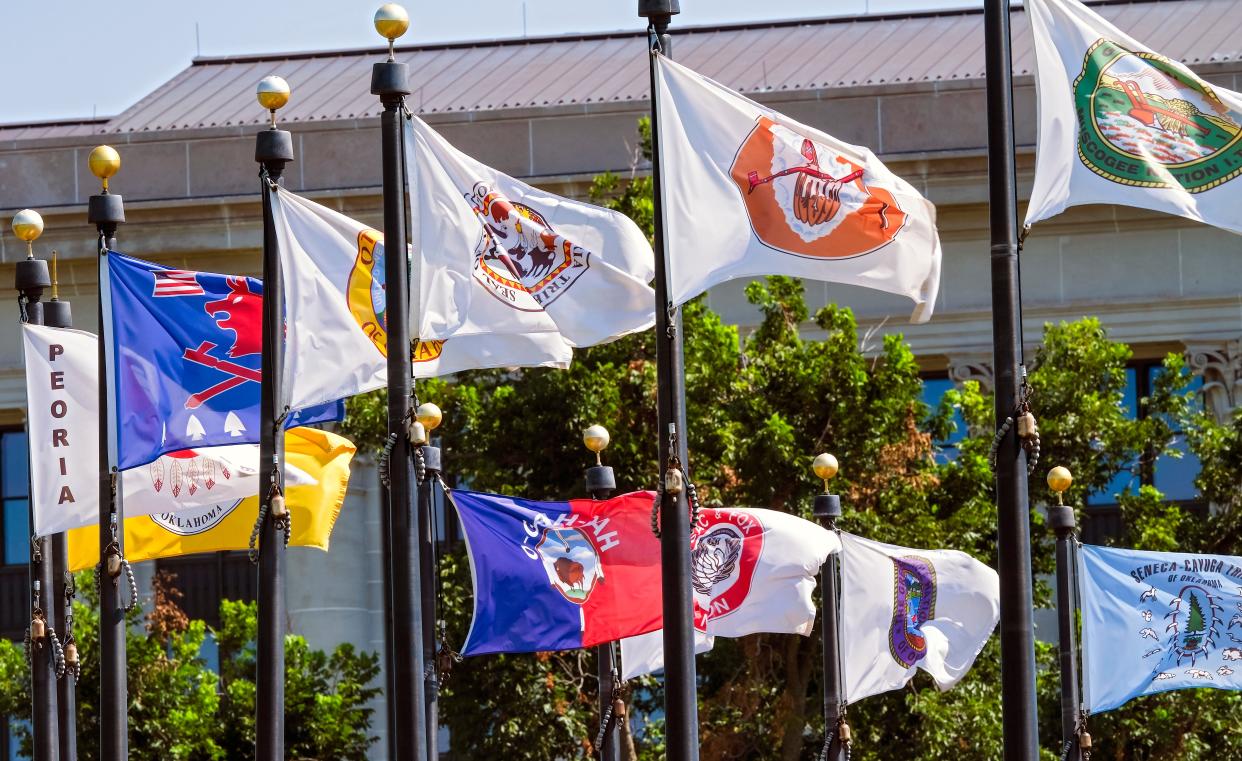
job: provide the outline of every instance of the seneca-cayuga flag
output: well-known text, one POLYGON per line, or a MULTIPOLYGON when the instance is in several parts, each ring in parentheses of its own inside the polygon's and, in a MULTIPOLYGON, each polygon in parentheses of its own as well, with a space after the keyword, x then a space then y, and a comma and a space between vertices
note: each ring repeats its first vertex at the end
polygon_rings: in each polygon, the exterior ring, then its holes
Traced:
POLYGON ((479 333, 550 333, 572 348, 590 346, 653 327, 655 294, 648 284, 654 276, 654 254, 645 236, 628 217, 615 211, 567 199, 532 187, 464 155, 417 117, 409 118, 406 134, 414 249, 411 333, 425 338, 450 340, 479 333))
MULTIPOLYGON (((1072 206, 1097 203, 1138 207, 1185 217, 1242 234, 1242 179, 1242 94, 1207 83, 1179 62, 1164 57, 1075 0, 1027 0, 1034 35, 1039 124, 1034 184, 1026 217, 1027 226, 1053 216, 1072 206)), ((1183 28, 1182 35, 1210 34, 1212 30, 1183 28)))
MULTIPOLYGON (((121 470, 151 462, 162 454, 193 448, 258 442, 262 329, 262 282, 252 278, 176 270, 111 252, 104 259, 108 270, 105 303, 111 305, 104 323, 117 408, 110 411, 117 421, 117 460, 121 470)), ((286 419, 286 427, 338 419, 344 411, 341 404, 331 404, 310 410, 298 410, 286 419)))
MULTIPOLYGON (((329 208, 282 189, 270 189, 285 291, 287 324, 283 389, 286 405, 296 409, 346 397, 387 385, 387 314, 383 233, 329 208)), ((524 366, 568 367, 573 352, 557 334, 513 332, 522 326, 518 323, 483 319, 474 334, 455 336, 452 341, 414 340, 411 349, 414 377, 432 377, 473 369, 524 366)))
POLYGON ((454 489, 450 495, 460 517, 467 544, 473 582, 474 613, 462 654, 471 655, 577 649, 661 628, 660 545, 649 524, 653 493, 637 492, 602 501, 580 499, 563 502, 544 502, 454 489))
MULTIPOLYGON (((34 533, 41 536, 98 523, 98 339, 88 332, 24 324, 23 330, 28 396, 28 417, 34 533)), ((184 509, 205 507, 258 495, 259 446, 252 443, 180 450, 162 455, 152 462, 121 471, 121 488, 127 517, 177 512, 184 509)), ((311 479, 297 467, 288 467, 285 473, 291 484, 310 483, 311 479)))
POLYGON ((1233 556, 1154 552, 1082 545, 1079 551, 1079 581, 1082 621, 1084 707, 1093 713, 1114 709, 1136 697, 1176 689, 1207 687, 1242 691, 1242 558, 1233 556))
MULTIPOLYGON (((831 553, 839 551, 841 545, 835 533, 796 516, 774 510, 725 508, 701 510, 692 531, 690 542, 696 652, 710 650, 714 636, 739 637, 759 632, 811 634, 817 610, 812 597, 820 567, 831 553)), ((663 668, 662 632, 622 640, 622 675, 627 679, 663 668)))
MULTIPOLYGON (((343 437, 311 427, 286 430, 286 470, 296 469, 304 473, 309 482, 304 484, 288 483, 285 494, 291 522, 290 545, 328 549, 330 535, 346 494, 350 461, 355 451, 354 445, 343 437)), ((126 557, 132 562, 197 553, 246 549, 258 514, 259 498, 255 496, 200 508, 140 517, 126 517, 124 524, 126 557)), ((97 565, 99 554, 97 525, 68 531, 69 570, 80 570, 97 565)))
POLYGON ((948 690, 964 676, 992 634, 999 619, 999 577, 995 571, 965 553, 951 550, 920 550, 885 544, 842 532, 840 637, 846 699, 851 702, 905 686, 918 667, 928 672, 941 690, 948 690))
POLYGON ((939 287, 941 256, 934 206, 865 148, 850 145, 763 106, 656 53, 661 186, 671 301, 680 305, 720 282, 743 277, 778 274, 863 286, 908 297, 916 303, 911 322, 930 320, 939 287))

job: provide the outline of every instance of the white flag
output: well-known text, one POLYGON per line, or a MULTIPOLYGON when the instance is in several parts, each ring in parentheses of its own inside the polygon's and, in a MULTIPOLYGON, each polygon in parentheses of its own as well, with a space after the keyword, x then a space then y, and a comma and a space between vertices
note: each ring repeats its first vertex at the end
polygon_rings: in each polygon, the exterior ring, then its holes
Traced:
POLYGON ((571 347, 591 346, 650 328, 654 323, 654 293, 648 284, 654 276, 654 256, 648 241, 636 225, 623 214, 541 191, 478 162, 459 151, 416 116, 407 125, 407 155, 413 234, 415 296, 411 306, 412 333, 425 338, 453 340, 478 333, 555 334, 571 347))
POLYGON ((299 409, 330 402, 387 385, 384 280, 382 234, 333 210, 282 189, 269 189, 280 257, 286 316, 286 339, 282 383, 283 404, 289 409, 299 409))
MULTIPOLYGON (((383 233, 319 204, 283 189, 273 192, 273 213, 280 249, 286 304, 286 349, 283 379, 284 404, 294 409, 332 401, 387 385, 387 323, 383 233)), ((519 366, 569 367, 573 350, 556 332, 521 332, 521 325, 487 321, 485 315, 452 340, 415 340, 411 348, 414 377, 432 377, 473 369, 519 366)))
MULTIPOLYGON (((696 653, 710 650, 714 636, 739 637, 759 632, 811 634, 817 610, 813 598, 817 574, 828 555, 841 549, 837 535, 814 523, 783 512, 771 510, 726 508, 702 510, 691 534, 691 557, 696 653)), ((663 668, 662 630, 650 634, 622 640, 622 670, 626 679, 663 668)))
MULTIPOLYGON (((97 337, 87 332, 26 324, 23 328, 29 409, 28 422, 35 535, 42 536, 98 523, 98 435, 97 337)), ((125 517, 162 514, 232 502, 257 495, 259 487, 259 446, 245 444, 185 450, 164 455, 151 463, 122 471, 121 486, 125 517)), ((299 469, 286 465, 286 475, 289 485, 313 483, 313 478, 299 469)))
POLYGON ((763 106, 659 54, 657 64, 662 206, 667 242, 670 296, 674 304, 682 304, 718 283, 736 278, 776 274, 858 285, 906 296, 917 303, 911 321, 924 322, 931 317, 939 286, 941 251, 935 224, 935 207, 864 148, 850 145, 763 106))
POLYGON ((942 691, 951 688, 965 675, 991 635, 999 619, 999 578, 997 572, 963 552, 947 550, 919 550, 885 544, 841 533, 841 658, 844 672, 845 696, 849 702, 903 687, 920 667, 929 673, 942 691))
MULTIPOLYGON (((1027 226, 1053 216, 1072 206, 1097 203, 1138 207, 1186 217, 1242 234, 1242 180, 1235 180, 1242 171, 1242 94, 1206 83, 1180 63, 1161 56, 1075 0, 1030 0, 1027 5, 1035 41, 1039 125, 1034 185, 1026 217, 1027 226)), ((1185 34, 1208 33, 1208 29, 1186 29, 1185 34)))

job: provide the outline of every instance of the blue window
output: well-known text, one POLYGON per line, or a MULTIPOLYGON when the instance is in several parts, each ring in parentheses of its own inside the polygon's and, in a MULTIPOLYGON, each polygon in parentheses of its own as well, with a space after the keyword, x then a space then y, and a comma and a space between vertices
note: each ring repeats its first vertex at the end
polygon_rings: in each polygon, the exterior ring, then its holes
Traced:
MULTIPOLYGON (((946 439, 935 441, 937 460, 941 462, 951 461, 957 458, 960 442, 966 437, 967 431, 966 424, 960 409, 955 409, 952 420, 954 427, 946 439)), ((946 376, 931 376, 922 378, 922 400, 933 412, 938 408, 945 393, 955 387, 954 382, 946 376)))
MULTIPOLYGON (((1157 458, 1154 468, 1153 484, 1170 500, 1187 501, 1198 499, 1199 495, 1194 483, 1195 478, 1201 469, 1201 464, 1198 458, 1190 452, 1183 435, 1178 430, 1173 441, 1173 448, 1182 453, 1180 458, 1164 455, 1157 458)), ((1203 405, 1202 392, 1203 381, 1201 376, 1193 376, 1187 390, 1196 392, 1196 406, 1201 410, 1203 405)), ((1154 366, 1149 369, 1149 384, 1153 387, 1158 377, 1166 370, 1161 366, 1154 366)))
POLYGON ((28 560, 30 545, 29 505, 28 501, 29 489, 28 459, 26 435, 23 431, 0 431, 0 552, 0 565, 24 565, 28 560))
MULTIPOLYGON (((1128 489, 1132 492, 1137 491, 1140 482, 1138 462, 1133 462, 1116 474, 1105 488, 1088 496, 1087 505, 1113 505, 1117 503, 1117 496, 1128 489)), ((1140 396, 1138 386, 1139 370, 1135 367, 1128 367, 1125 372, 1126 376, 1126 386, 1124 390, 1122 402, 1126 418, 1137 419, 1139 410, 1138 400, 1140 396)))

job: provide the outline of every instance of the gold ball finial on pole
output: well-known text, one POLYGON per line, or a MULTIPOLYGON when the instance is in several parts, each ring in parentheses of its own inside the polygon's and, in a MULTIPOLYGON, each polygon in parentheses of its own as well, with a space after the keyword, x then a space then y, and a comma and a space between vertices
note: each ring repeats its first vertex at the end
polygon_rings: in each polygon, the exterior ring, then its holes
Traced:
POLYGON ((92 150, 88 159, 89 170, 102 181, 102 189, 104 193, 108 193, 108 182, 110 178, 118 173, 121 165, 121 159, 118 152, 109 145, 101 145, 92 150))
POLYGON ((1071 485, 1073 480, 1071 472, 1063 466, 1056 466, 1050 470, 1047 476, 1047 481, 1048 485, 1057 495, 1058 506, 1062 504, 1062 495, 1071 485))
POLYGON ((428 402, 419 405, 415 413, 415 419, 425 427, 426 431, 430 432, 439 426, 442 421, 442 413, 439 407, 435 403, 428 402))
POLYGON ((44 229, 44 223, 40 214, 32 209, 23 209, 13 216, 12 223, 12 229, 17 238, 27 243, 28 249, 28 259, 33 259, 33 243, 42 233, 44 229))
POLYGON ((395 56, 394 41, 407 32, 410 24, 408 12, 402 6, 396 3, 385 3, 376 11, 373 21, 376 31, 389 42, 389 60, 393 60, 395 56))
POLYGON ((269 75, 260 80, 256 89, 256 97, 259 104, 269 111, 271 120, 270 124, 272 129, 276 129, 276 111, 286 105, 290 99, 291 89, 287 82, 281 76, 269 75))
POLYGON ((601 465, 601 453, 610 444, 610 435, 606 428, 601 425, 596 424, 589 427, 583 431, 583 442, 587 449, 595 453, 597 461, 597 465, 601 465))
POLYGON ((812 465, 812 469, 816 476, 824 482, 825 493, 829 492, 829 481, 839 472, 839 465, 835 456, 829 453, 821 453, 815 457, 812 465))

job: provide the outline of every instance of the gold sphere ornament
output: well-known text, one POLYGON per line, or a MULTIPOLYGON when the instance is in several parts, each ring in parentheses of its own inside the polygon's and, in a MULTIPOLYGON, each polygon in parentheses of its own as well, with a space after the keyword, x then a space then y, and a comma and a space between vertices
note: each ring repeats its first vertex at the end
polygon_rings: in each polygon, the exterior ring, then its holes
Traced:
POLYGON ((291 89, 286 80, 279 76, 269 75, 260 80, 256 89, 256 97, 259 104, 264 108, 268 110, 271 116, 271 125, 275 129, 276 121, 276 111, 287 104, 290 97, 291 89))
POLYGON ((408 12, 401 5, 394 3, 386 3, 376 11, 373 21, 376 31, 389 42, 389 55, 390 61, 394 56, 394 46, 395 40, 405 34, 410 24, 408 12))
POLYGON ((1072 475, 1070 471, 1063 466, 1056 466, 1050 470, 1047 476, 1047 482, 1049 487, 1059 495, 1068 489, 1072 483, 1072 475))
POLYGON ((829 453, 821 453, 814 459, 812 467, 813 471, 817 477, 826 482, 834 477, 838 473, 839 465, 835 456, 829 453))
POLYGON ((102 189, 106 192, 108 188, 108 180, 119 172, 121 164, 121 159, 118 152, 109 145, 99 145, 89 154, 88 163, 91 172, 102 181, 102 189))
POLYGON ((600 453, 610 444, 610 435, 606 428, 601 425, 596 424, 589 427, 583 431, 583 441, 586 448, 596 454, 597 461, 597 465, 602 464, 600 453))
POLYGON ((12 229, 17 238, 27 243, 28 247, 28 257, 33 257, 32 242, 41 235, 44 229, 44 223, 40 214, 32 209, 23 209, 13 216, 12 223, 12 229))
POLYGON ((422 423, 428 433, 438 427, 442 421, 442 413, 439 407, 433 403, 429 402, 420 405, 417 409, 415 415, 417 422, 422 423))

